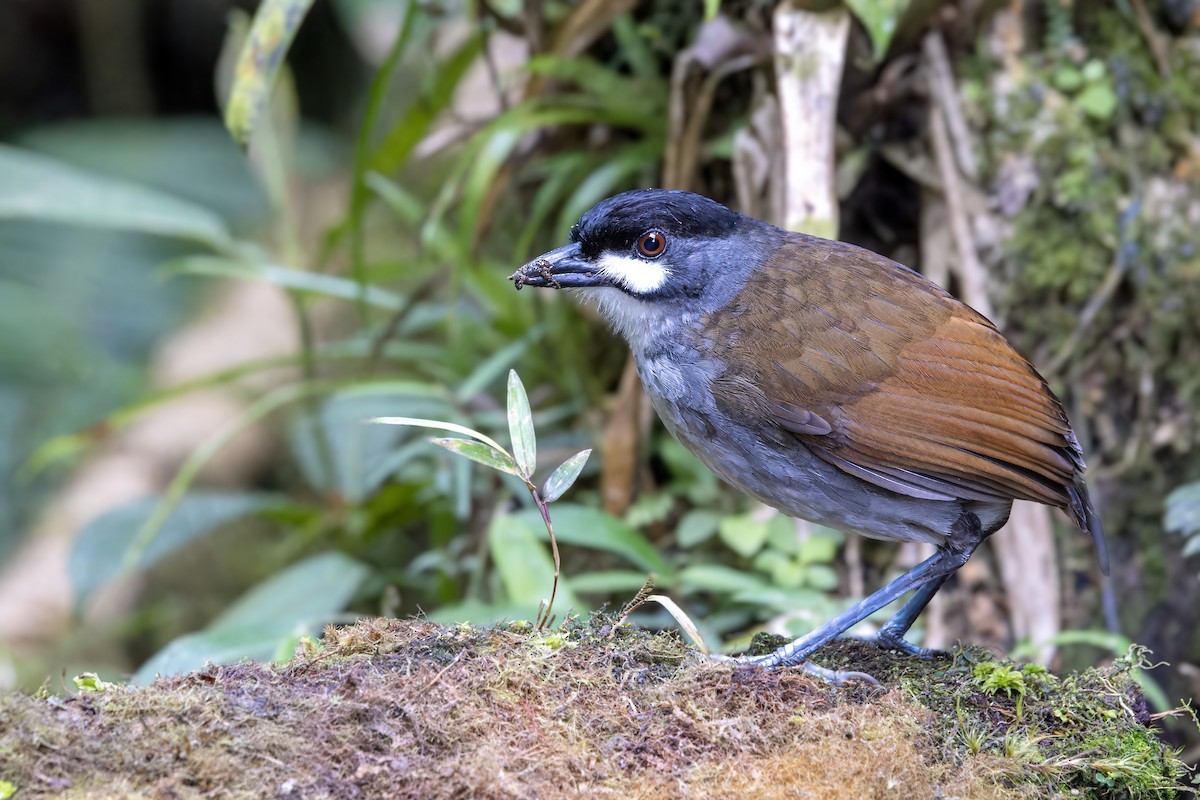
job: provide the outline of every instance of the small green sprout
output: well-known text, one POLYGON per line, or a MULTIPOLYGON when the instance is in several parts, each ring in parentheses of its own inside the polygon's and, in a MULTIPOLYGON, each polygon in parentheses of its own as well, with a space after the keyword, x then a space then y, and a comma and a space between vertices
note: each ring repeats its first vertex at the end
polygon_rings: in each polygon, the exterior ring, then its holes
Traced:
POLYGON ((403 425, 451 431, 471 438, 432 438, 431 442, 452 452, 499 471, 516 476, 524 482, 540 512, 549 535, 554 566, 554 577, 549 599, 542 602, 535 627, 540 630, 549 625, 560 573, 560 556, 548 508, 549 504, 560 498, 576 481, 591 453, 590 449, 582 451, 569 458, 555 469, 540 488, 533 481, 536 464, 536 440, 527 393, 515 370, 509 370, 507 390, 507 416, 512 447, 511 453, 485 434, 454 423, 407 417, 383 417, 371 419, 373 423, 403 425))
POLYGON ((1023 695, 1026 689, 1024 672, 1009 665, 996 662, 985 662, 975 665, 974 670, 974 682, 983 691, 988 694, 996 694, 1002 691, 1010 698, 1015 690, 1018 695, 1023 695))
POLYGON ((1015 691, 1017 697, 1017 701, 1015 710, 1018 721, 1023 717, 1023 702, 1027 688, 1023 671, 1010 665, 996 662, 985 662, 977 664, 974 668, 974 683, 985 693, 995 695, 1002 691, 1011 699, 1015 691))
POLYGON ((73 678, 73 681, 78 689, 82 692, 99 692, 111 690, 120 687, 115 683, 104 681, 94 672, 87 672, 73 678))

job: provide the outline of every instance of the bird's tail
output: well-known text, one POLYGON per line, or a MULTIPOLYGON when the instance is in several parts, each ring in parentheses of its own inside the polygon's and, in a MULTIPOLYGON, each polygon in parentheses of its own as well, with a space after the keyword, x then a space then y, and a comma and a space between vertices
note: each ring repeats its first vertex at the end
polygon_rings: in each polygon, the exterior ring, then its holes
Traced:
POLYGON ((1076 476, 1073 485, 1066 487, 1070 502, 1068 510, 1077 526, 1090 535, 1093 541, 1100 568, 1104 575, 1108 575, 1110 571, 1109 553, 1102 524, 1090 498, 1086 484, 1081 476, 1076 476))

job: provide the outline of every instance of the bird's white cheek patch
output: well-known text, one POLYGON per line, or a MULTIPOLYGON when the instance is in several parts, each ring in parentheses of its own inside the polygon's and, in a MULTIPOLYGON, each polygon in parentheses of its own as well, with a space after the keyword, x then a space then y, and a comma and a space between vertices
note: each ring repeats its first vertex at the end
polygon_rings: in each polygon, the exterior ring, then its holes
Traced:
POLYGON ((636 294, 648 294, 660 289, 669 277, 669 271, 659 262, 645 261, 631 257, 606 254, 599 259, 599 273, 628 290, 636 294))

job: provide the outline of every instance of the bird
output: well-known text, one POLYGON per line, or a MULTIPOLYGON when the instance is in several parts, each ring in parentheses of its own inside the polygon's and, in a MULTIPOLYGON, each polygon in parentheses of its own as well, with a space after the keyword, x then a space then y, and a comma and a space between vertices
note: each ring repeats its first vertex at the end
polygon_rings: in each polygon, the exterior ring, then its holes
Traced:
POLYGON ((592 303, 629 345, 642 384, 667 430, 725 482, 784 514, 874 539, 934 544, 934 554, 835 618, 767 655, 742 659, 769 668, 798 665, 836 679, 807 659, 822 646, 911 591, 911 596, 873 637, 879 644, 923 657, 931 653, 903 638, 931 598, 986 538, 1004 526, 1014 500, 1028 500, 1064 509, 1078 528, 1091 535, 1101 571, 1108 575, 1109 561, 1103 528, 1086 486, 1083 452, 1060 401, 1030 362, 1019 354, 992 322, 917 272, 874 252, 851 244, 784 230, 734 211, 698 193, 641 188, 597 202, 570 230, 569 243, 535 258, 509 276, 518 290, 525 286, 567 290, 592 303))

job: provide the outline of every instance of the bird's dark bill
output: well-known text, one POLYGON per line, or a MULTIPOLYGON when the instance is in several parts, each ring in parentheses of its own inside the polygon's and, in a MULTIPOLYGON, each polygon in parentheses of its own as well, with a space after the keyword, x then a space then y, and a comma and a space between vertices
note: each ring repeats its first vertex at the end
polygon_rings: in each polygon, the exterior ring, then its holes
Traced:
POLYGON ((547 253, 526 264, 508 277, 518 290, 527 285, 538 287, 560 289, 565 288, 594 286, 600 282, 595 267, 581 256, 579 244, 573 243, 547 253))

